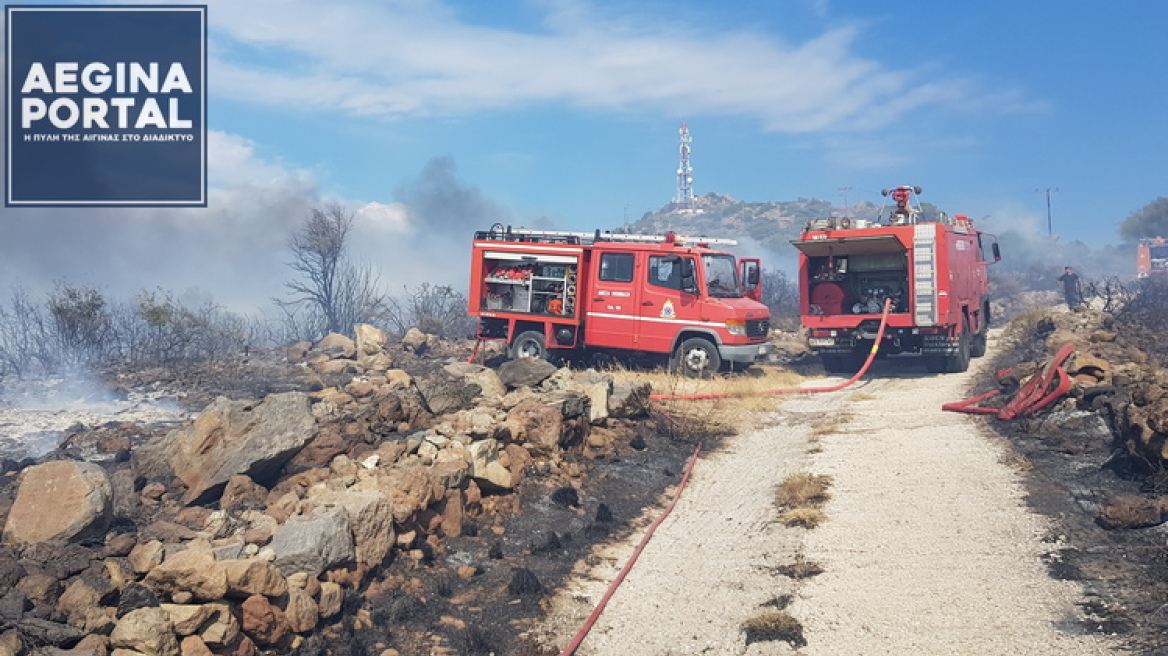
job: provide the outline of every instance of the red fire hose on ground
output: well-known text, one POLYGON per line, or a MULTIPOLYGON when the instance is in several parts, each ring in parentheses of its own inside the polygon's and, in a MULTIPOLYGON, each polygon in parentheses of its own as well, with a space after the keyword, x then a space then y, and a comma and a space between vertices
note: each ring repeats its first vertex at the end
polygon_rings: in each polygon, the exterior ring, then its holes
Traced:
POLYGON ((941 407, 944 411, 994 415, 999 419, 1008 420, 1026 416, 1050 405, 1067 394, 1072 386, 1072 382, 1068 373, 1062 366, 1075 349, 1071 342, 1062 346, 1040 374, 1034 375, 1024 384, 1007 404, 1001 408, 982 407, 975 404, 1001 394, 1001 390, 994 390, 962 401, 945 404, 941 407))
MULTIPOLYGON (((884 308, 876 338, 863 365, 851 378, 840 384, 824 387, 806 387, 784 388, 756 392, 757 395, 775 395, 809 393, 818 393, 838 391, 852 385, 862 377, 870 367, 877 354, 886 326, 891 307, 891 299, 887 299, 884 308)), ((704 394, 680 395, 652 394, 648 397, 653 400, 697 400, 727 398, 732 395, 725 393, 708 393, 704 394)))
POLYGON ((689 459, 679 483, 669 504, 662 513, 649 527, 627 562, 607 589, 586 621, 570 643, 561 651, 561 656, 569 656, 575 652, 605 608, 608 602, 637 560, 658 527, 672 511, 689 479, 701 449, 700 443, 689 459))

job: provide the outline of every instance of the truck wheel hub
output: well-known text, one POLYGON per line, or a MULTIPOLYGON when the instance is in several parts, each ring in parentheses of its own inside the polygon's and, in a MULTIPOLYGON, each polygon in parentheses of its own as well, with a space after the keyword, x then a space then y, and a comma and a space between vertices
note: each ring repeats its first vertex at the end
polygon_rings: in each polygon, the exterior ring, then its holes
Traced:
POLYGON ((701 349, 693 349, 686 353, 684 360, 685 365, 691 370, 698 371, 705 369, 709 363, 709 357, 705 350, 701 349))

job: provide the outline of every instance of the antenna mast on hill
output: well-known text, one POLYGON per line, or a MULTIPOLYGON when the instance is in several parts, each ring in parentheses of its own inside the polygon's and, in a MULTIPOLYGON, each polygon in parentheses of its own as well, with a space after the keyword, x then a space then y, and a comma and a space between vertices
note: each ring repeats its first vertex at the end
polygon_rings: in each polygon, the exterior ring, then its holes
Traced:
POLYGON ((690 145, 692 141, 686 122, 682 121, 679 131, 680 143, 679 151, 680 155, 680 161, 677 173, 677 193, 673 202, 681 209, 693 209, 694 205, 692 167, 690 163, 690 145))

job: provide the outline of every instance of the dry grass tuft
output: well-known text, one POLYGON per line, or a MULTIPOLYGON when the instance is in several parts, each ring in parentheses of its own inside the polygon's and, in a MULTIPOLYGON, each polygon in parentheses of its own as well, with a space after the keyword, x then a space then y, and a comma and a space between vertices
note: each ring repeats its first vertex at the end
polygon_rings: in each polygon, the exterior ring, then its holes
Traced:
POLYGON ((726 395, 724 398, 695 400, 662 400, 651 402, 671 418, 665 423, 668 429, 678 434, 700 439, 734 434, 738 429, 755 425, 743 423, 758 417, 756 413, 774 410, 780 402, 779 397, 765 392, 797 386, 804 379, 797 374, 775 366, 755 366, 746 372, 730 373, 707 380, 692 379, 671 373, 664 369, 640 370, 615 364, 605 369, 618 381, 649 383, 654 394, 686 396, 704 394, 726 395))
MULTIPOLYGON (((705 404, 717 404, 735 411, 759 411, 774 410, 778 397, 767 393, 772 390, 796 387, 804 380, 802 376, 779 367, 764 365, 753 367, 745 372, 728 373, 706 380, 688 378, 669 372, 663 368, 648 370, 637 370, 617 365, 606 370, 618 381, 649 382, 655 394, 683 395, 706 394, 725 394, 726 398, 696 401, 705 404)), ((696 403, 693 401, 665 402, 668 403, 696 403)))
POLYGON ((823 567, 817 562, 808 560, 801 554, 795 555, 795 562, 791 564, 778 566, 776 569, 779 573, 792 579, 801 580, 816 576, 824 572, 823 567))
POLYGON ((778 521, 788 527, 802 527, 811 529, 816 527, 826 520, 826 514, 817 508, 800 507, 787 509, 780 512, 778 517, 778 521))
POLYGON ((832 482, 832 477, 825 475, 817 475, 805 472, 799 472, 788 476, 780 483, 776 492, 776 505, 780 508, 811 507, 819 506, 827 502, 830 498, 828 491, 832 482))
POLYGON ((876 396, 866 392, 856 392, 851 394, 848 401, 855 402, 860 402, 873 400, 877 398, 876 396))
POLYGON ((813 440, 823 436, 838 433, 842 427, 848 423, 852 418, 850 414, 844 412, 811 424, 811 437, 813 440))
POLYGON ((778 518, 779 522, 790 527, 799 526, 813 529, 826 520, 826 514, 820 509, 830 498, 828 491, 832 481, 830 476, 800 472, 787 476, 778 487, 775 494, 775 503, 780 512, 778 518))
POLYGON ((766 612, 749 619, 743 624, 743 629, 746 635, 746 646, 755 642, 774 641, 782 640, 788 642, 794 649, 806 646, 807 642, 803 635, 803 628, 800 622, 786 612, 780 611, 776 612, 766 612))

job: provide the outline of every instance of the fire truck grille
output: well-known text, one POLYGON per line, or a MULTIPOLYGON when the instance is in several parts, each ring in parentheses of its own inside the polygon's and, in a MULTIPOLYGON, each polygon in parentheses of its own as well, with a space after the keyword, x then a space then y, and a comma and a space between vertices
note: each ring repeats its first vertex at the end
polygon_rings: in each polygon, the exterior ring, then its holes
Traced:
POLYGON ((746 335, 752 337, 767 336, 769 332, 769 320, 765 319, 759 320, 748 320, 746 326, 746 335))

